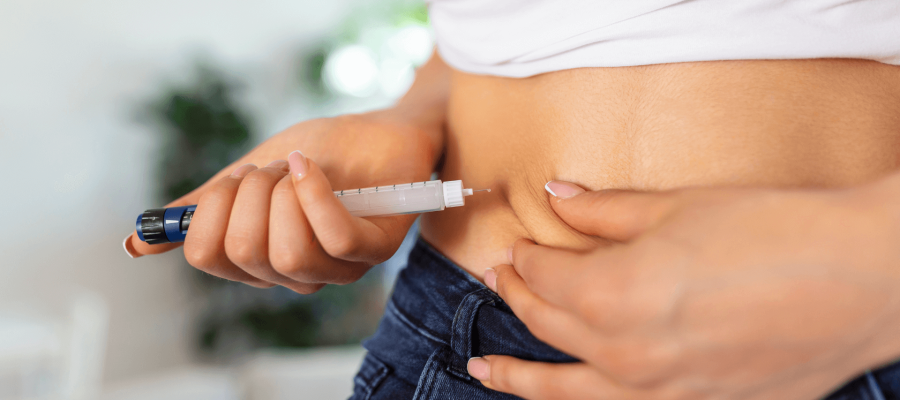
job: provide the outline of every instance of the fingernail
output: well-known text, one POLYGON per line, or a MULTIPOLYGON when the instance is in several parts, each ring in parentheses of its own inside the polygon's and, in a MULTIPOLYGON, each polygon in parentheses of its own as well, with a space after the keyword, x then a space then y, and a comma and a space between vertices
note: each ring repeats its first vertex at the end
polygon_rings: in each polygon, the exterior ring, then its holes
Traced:
POLYGON ((129 234, 123 241, 123 247, 126 253, 129 257, 133 259, 137 257, 136 252, 133 248, 131 241, 131 234, 129 234))
POLYGON ((496 271, 492 268, 487 268, 485 272, 484 280, 486 285, 492 290, 496 292, 496 282, 497 276, 496 271))
POLYGON ((244 177, 250 172, 258 168, 257 167, 257 166, 251 163, 240 166, 231 174, 231 176, 236 177, 244 177))
POLYGON ((306 157, 298 150, 297 150, 289 154, 288 161, 290 168, 291 174, 293 174, 297 179, 301 179, 307 175, 308 169, 308 165, 306 157))
POLYGON ((288 165, 287 161, 283 160, 275 160, 266 165, 267 168, 270 167, 282 169, 288 166, 288 165))
POLYGON ((585 190, 574 184, 562 181, 550 181, 545 184, 545 190, 552 195, 560 199, 566 199, 585 192, 585 190))
POLYGON ((468 373, 473 377, 481 381, 490 381, 490 364, 485 358, 479 357, 474 357, 469 359, 467 366, 468 373))

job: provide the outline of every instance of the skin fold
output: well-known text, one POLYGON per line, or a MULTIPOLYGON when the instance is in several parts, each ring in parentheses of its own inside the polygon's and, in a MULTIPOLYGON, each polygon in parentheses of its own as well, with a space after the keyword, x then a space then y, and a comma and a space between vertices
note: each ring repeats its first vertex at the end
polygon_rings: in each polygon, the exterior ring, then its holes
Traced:
POLYGON ((422 237, 477 278, 487 269, 503 262, 508 245, 521 238, 556 247, 585 249, 605 240, 578 233, 561 220, 547 204, 543 184, 554 179, 570 181, 590 190, 609 189, 663 190, 681 187, 704 186, 836 187, 868 182, 895 170, 900 162, 900 68, 863 60, 788 60, 780 61, 726 61, 615 68, 591 68, 560 71, 522 79, 480 76, 453 71, 448 109, 445 160, 441 173, 442 179, 462 179, 468 187, 493 188, 492 194, 469 197, 465 207, 422 215, 422 237))
MULTIPOLYGON (((590 258, 636 239, 616 229, 589 230, 577 222, 597 213, 589 207, 565 217, 548 199, 544 186, 550 180, 565 180, 590 191, 613 189, 651 191, 693 187, 763 187, 789 189, 840 188, 874 182, 900 165, 900 68, 871 61, 846 59, 701 62, 615 68, 587 68, 559 71, 522 79, 472 75, 449 68, 436 54, 419 72, 411 89, 392 109, 303 122, 267 140, 199 188, 168 206, 199 204, 183 247, 189 264, 211 274, 261 287, 280 285, 308 294, 327 284, 349 284, 395 252, 416 216, 354 218, 336 204, 331 191, 424 180, 436 169, 442 180, 462 179, 466 187, 491 188, 493 192, 467 198, 465 206, 421 216, 422 237, 472 275, 482 280, 490 268, 502 296, 506 282, 516 282, 507 264, 509 245, 523 240, 590 258)), ((529 263, 551 285, 537 289, 525 275, 517 282, 540 297, 567 287, 580 305, 563 313, 523 314, 523 307, 512 307, 538 337, 586 361, 565 370, 570 397, 553 396, 555 387, 496 382, 493 373, 484 381, 488 386, 536 398, 812 398, 896 352, 897 347, 871 335, 880 328, 896 333, 898 327, 880 324, 896 300, 873 285, 891 273, 840 269, 868 266, 860 260, 830 259, 845 237, 834 233, 841 219, 817 226, 815 216, 790 220, 800 210, 860 210, 861 199, 823 206, 830 195, 767 195, 745 189, 729 189, 728 200, 720 204, 699 195, 699 206, 672 213, 671 246, 628 245, 631 264, 658 278, 653 295, 631 294, 634 304, 578 294, 594 292, 621 293, 635 287, 634 277, 621 265, 612 279, 590 266, 606 264, 573 258, 529 263), (753 271, 739 255, 757 255, 757 262, 767 260, 754 238, 786 220, 794 233, 765 245, 775 246, 828 227, 831 236, 804 243, 808 259, 787 258, 763 271, 753 271), (680 228, 695 250, 704 239, 721 262, 690 264, 678 232, 680 228), (837 308, 838 322, 825 326, 791 322, 806 309, 821 317, 837 308), (597 345, 597 316, 615 308, 621 319, 599 323, 601 334, 613 332, 617 346, 597 345), (565 333, 535 330, 560 318, 559 326, 581 326, 580 348, 565 333), (805 377, 794 392, 764 391, 794 376, 805 377), (569 281, 548 278, 557 275, 576 281, 603 283, 600 288, 571 288, 569 281), (781 284, 762 295, 749 283, 770 281, 781 284), (728 204, 742 205, 749 214, 729 214, 728 204), (725 235, 734 226, 753 230, 734 237, 725 235), (771 318, 749 318, 765 311, 785 311, 771 318), (803 277, 820 273, 816 285, 806 286, 803 277), (707 311, 719 316, 720 325, 709 324, 707 311), (819 299, 850 298, 853 302, 815 302, 819 299), (736 360, 758 355, 750 365, 736 360), (756 325, 752 321, 772 322, 775 327, 756 325)), ((179 244, 148 246, 131 234, 124 243, 132 257, 168 252, 179 244)), ((853 227, 857 242, 849 250, 865 249, 866 238, 875 237, 863 224, 853 227)), ((645 234, 667 226, 663 218, 630 233, 645 234)), ((501 363, 507 358, 491 355, 488 371, 502 370, 501 363)), ((546 375, 535 372, 533 384, 547 383, 546 375)), ((532 256, 515 254, 515 267, 532 256)), ((782 255, 794 250, 777 246, 782 255)))
POLYGON ((552 182, 549 203, 559 217, 584 234, 613 238, 617 243, 583 253, 543 246, 522 239, 509 249, 509 263, 486 271, 486 284, 500 295, 538 338, 584 361, 576 364, 545 364, 495 354, 469 360, 469 373, 491 388, 535 399, 817 399, 863 372, 900 358, 900 291, 900 270, 895 262, 900 258, 900 174, 853 189, 812 190, 734 189, 687 189, 655 193, 612 190, 587 192, 569 183, 552 182))

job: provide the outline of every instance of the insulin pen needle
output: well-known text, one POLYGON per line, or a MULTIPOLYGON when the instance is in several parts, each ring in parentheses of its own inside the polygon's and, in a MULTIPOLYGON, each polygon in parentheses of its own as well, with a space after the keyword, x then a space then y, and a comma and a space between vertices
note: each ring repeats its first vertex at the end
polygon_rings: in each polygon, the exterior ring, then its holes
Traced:
MULTIPOLYGON (((352 216, 359 217, 384 216, 433 212, 466 205, 464 198, 478 192, 491 192, 490 188, 474 190, 464 188, 461 180, 443 182, 439 180, 358 189, 343 190, 333 193, 352 216)), ((196 206, 183 206, 148 210, 139 215, 135 223, 139 239, 150 244, 181 242, 185 240, 196 206)))

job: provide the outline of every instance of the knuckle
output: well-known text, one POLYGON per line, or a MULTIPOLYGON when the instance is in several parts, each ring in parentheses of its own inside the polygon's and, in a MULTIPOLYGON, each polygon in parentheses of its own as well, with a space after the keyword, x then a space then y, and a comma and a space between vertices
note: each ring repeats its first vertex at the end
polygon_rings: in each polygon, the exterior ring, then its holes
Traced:
POLYGON ((284 275, 289 276, 293 275, 299 268, 299 265, 302 263, 303 259, 299 252, 291 251, 278 251, 270 253, 270 263, 275 271, 284 275))
POLYGON ((612 293, 601 291, 596 291, 592 292, 578 292, 583 294, 572 299, 575 310, 579 316, 588 322, 603 329, 613 329, 620 319, 622 314, 627 314, 628 310, 623 309, 621 302, 621 298, 618 293, 612 293))
POLYGON ((636 341, 631 343, 618 346, 612 355, 608 351, 601 354, 594 354, 595 359, 603 359, 608 366, 611 374, 617 381, 628 386, 638 388, 651 388, 667 378, 675 369, 677 357, 677 351, 673 351, 672 346, 660 343, 649 343, 636 341))
POLYGON ((317 292, 327 285, 323 284, 316 284, 314 285, 295 285, 294 287, 290 287, 290 289, 297 293, 305 295, 313 294, 317 292))
POLYGON ((231 237, 226 237, 225 248, 225 252, 227 256, 234 264, 242 266, 257 264, 262 257, 253 244, 246 240, 241 240, 231 237))
POLYGON ((306 265, 306 260, 301 251, 280 251, 270 254, 270 262, 274 270, 278 273, 282 275, 301 282, 311 282, 313 277, 306 265))
POLYGON ((340 259, 344 259, 357 253, 360 246, 359 242, 352 234, 336 234, 320 242, 326 253, 332 257, 340 259))
POLYGON ((204 247, 192 247, 185 246, 184 255, 188 264, 197 269, 204 271, 214 270, 218 263, 218 251, 204 247))

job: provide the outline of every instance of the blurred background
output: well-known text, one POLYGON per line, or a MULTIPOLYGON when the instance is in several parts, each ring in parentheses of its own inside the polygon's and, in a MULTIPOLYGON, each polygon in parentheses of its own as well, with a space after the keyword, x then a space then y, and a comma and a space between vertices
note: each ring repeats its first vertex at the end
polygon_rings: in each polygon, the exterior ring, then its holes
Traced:
POLYGON ((0 170, 5 171, 0 198, 0 399, 345 399, 352 391, 352 378, 363 356, 360 341, 374 332, 397 271, 403 266, 413 232, 395 257, 350 286, 330 286, 311 296, 301 296, 282 288, 261 290, 212 278, 189 268, 179 250, 160 256, 130 260, 121 247, 138 213, 184 194, 257 143, 295 123, 308 119, 387 107, 406 91, 413 79, 414 68, 426 60, 434 46, 424 3, 415 0, 262 0, 251 2, 192 0, 142 2, 131 0, 4 0, 0 2, 0 170))

